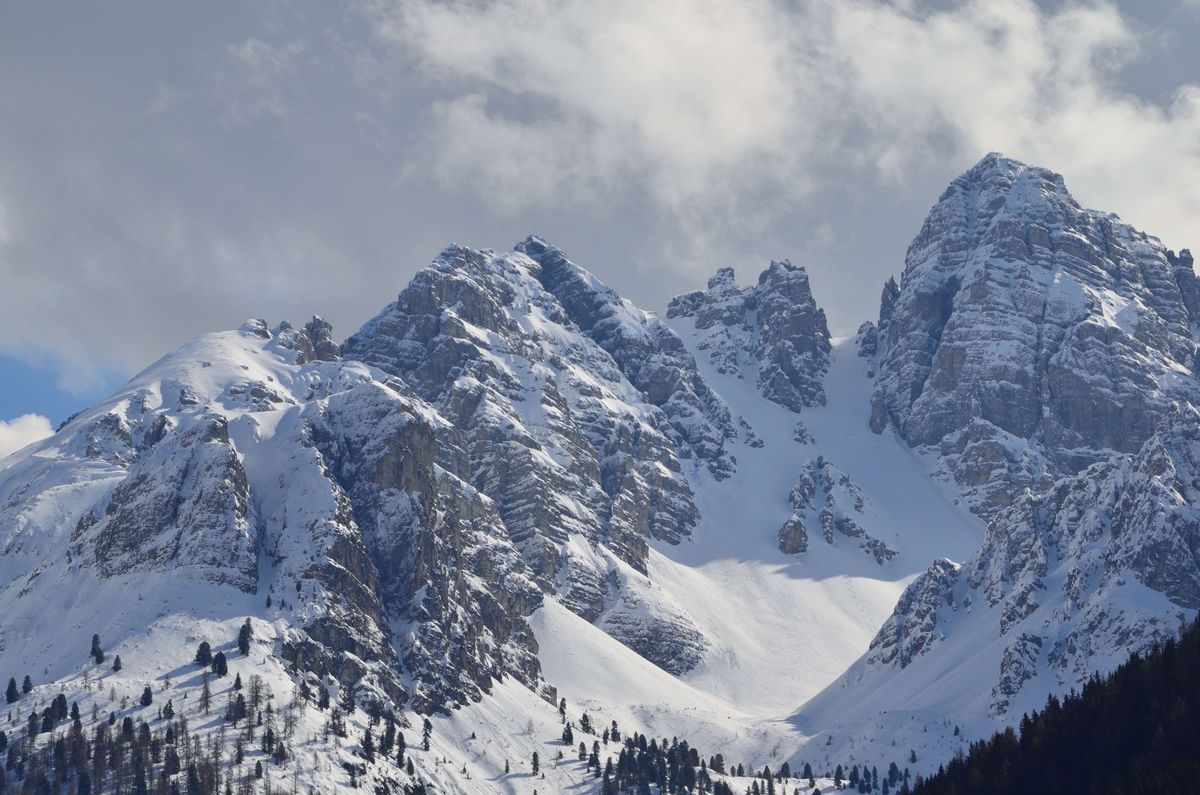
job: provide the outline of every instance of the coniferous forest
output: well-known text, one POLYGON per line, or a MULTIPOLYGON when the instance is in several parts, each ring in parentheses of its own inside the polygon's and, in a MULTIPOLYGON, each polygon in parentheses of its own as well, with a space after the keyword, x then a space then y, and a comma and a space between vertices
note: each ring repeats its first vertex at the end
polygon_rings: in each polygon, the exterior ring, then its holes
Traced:
POLYGON ((994 793, 1070 792, 1170 795, 1200 791, 1200 621, 1195 622, 1176 640, 1171 640, 1144 657, 1135 655, 1109 676, 1092 679, 1080 693, 1073 693, 1061 700, 1051 697, 1042 711, 1024 717, 1017 732, 1010 728, 972 746, 968 755, 952 761, 935 776, 916 785, 916 795, 986 795, 994 793))

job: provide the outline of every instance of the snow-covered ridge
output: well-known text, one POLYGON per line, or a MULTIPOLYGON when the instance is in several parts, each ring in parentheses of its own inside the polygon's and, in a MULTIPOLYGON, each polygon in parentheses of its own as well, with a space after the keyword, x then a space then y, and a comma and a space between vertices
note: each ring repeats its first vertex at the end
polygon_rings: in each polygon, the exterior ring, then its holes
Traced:
MULTIPOLYGON (((977 735, 1174 630, 1200 603, 1196 497, 1200 490, 1194 322, 1200 299, 1189 255, 1075 203, 1056 174, 990 155, 943 194, 911 249, 901 282, 885 285, 878 324, 864 325, 855 340, 831 340, 803 267, 775 260, 746 288, 724 268, 701 290, 674 299, 664 320, 633 305, 546 241, 531 236, 509 251, 448 247, 375 317, 340 345, 319 317, 301 327, 250 320, 237 330, 204 335, 168 355, 48 438, 0 463, 0 679, 38 672, 33 700, 66 691, 93 702, 84 674, 135 698, 146 680, 175 694, 197 723, 198 672, 182 675, 197 641, 234 635, 247 616, 257 629, 252 654, 234 658, 266 677, 277 694, 325 686, 337 704, 394 710, 414 745, 426 715, 435 716, 431 751, 413 751, 416 773, 377 764, 367 778, 391 785, 423 778, 445 792, 527 792, 599 785, 570 748, 561 762, 557 702, 653 736, 679 738, 752 767, 894 762, 924 771, 977 735), (92 632, 127 659, 123 672, 98 667, 83 653, 92 632), (527 770, 534 749, 547 765, 545 781, 527 770)), ((363 749, 322 743, 320 717, 297 707, 306 778, 329 791, 348 786, 363 749)), ((361 710, 350 718, 355 731, 371 729, 361 710)))

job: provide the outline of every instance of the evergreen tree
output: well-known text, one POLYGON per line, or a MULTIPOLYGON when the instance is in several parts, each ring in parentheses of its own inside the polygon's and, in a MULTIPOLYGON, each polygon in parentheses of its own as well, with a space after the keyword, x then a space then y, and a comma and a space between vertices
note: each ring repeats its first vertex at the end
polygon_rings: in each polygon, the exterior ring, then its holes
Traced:
POLYGON ((363 739, 361 744, 362 756, 369 763, 373 763, 375 759, 375 746, 369 726, 364 729, 363 739))
POLYGON ((94 634, 92 637, 90 655, 97 665, 104 663, 105 658, 104 652, 101 647, 100 639, 98 634, 94 634))
POLYGON ((430 750, 430 741, 432 730, 432 725, 428 718, 425 718, 423 722, 423 729, 422 742, 423 750, 428 751, 430 750))
POLYGON ((243 688, 242 682, 240 677, 240 673, 235 675, 235 680, 231 688, 235 691, 239 691, 243 688))
POLYGON ((153 693, 151 688, 148 684, 144 689, 140 699, 140 702, 143 707, 149 707, 153 701, 153 693))
POLYGON ((250 646, 250 642, 253 632, 250 618, 247 618, 239 630, 237 641, 237 645, 240 653, 245 656, 249 655, 250 646))
POLYGON ((226 658, 223 652, 217 652, 212 661, 211 668, 213 673, 220 677, 226 676, 228 672, 228 668, 226 658))
POLYGON ((535 750, 532 755, 532 772, 535 776, 538 774, 540 769, 539 756, 535 750))
POLYGON ((23 679, 21 689, 24 694, 30 693, 33 689, 33 684, 29 675, 27 673, 23 679))
POLYGON ((120 672, 122 668, 122 662, 119 654, 114 656, 112 668, 113 672, 120 672))
POLYGON ((15 678, 10 678, 6 691, 6 701, 10 704, 16 702, 20 697, 20 695, 15 678))
POLYGON ((200 665, 206 667, 211 665, 213 657, 210 644, 206 641, 202 641, 198 646, 195 656, 195 662, 200 665))
POLYGON ((378 749, 380 756, 386 758, 390 755, 395 744, 396 732, 396 725, 394 720, 389 714, 380 738, 378 749))

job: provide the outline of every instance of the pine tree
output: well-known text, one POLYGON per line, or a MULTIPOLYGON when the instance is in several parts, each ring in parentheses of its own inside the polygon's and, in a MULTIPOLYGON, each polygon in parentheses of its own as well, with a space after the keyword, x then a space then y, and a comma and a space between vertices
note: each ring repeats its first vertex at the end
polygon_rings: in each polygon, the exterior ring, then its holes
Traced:
POLYGON ((90 655, 98 665, 103 663, 105 659, 104 653, 101 647, 100 639, 98 634, 94 634, 92 637, 90 655))
POLYGON ((430 750, 430 741, 432 730, 432 725, 428 718, 425 718, 423 722, 423 733, 422 742, 423 750, 428 751, 430 750))
POLYGON ((122 668, 122 662, 119 654, 114 656, 112 668, 113 672, 120 672, 122 668))
POLYGON ((146 685, 141 696, 140 702, 143 707, 149 707, 153 701, 153 693, 151 687, 146 685))
POLYGON ((211 703, 211 692, 209 680, 209 673, 205 670, 202 681, 203 682, 200 700, 200 706, 205 715, 209 714, 211 703))
POLYGON ((29 675, 27 673, 23 679, 21 689, 24 694, 30 693, 33 689, 33 684, 29 675))
POLYGON ((539 772, 540 768, 539 759, 539 754, 535 751, 532 755, 532 773, 536 776, 539 772))
POLYGON ((15 702, 21 697, 16 683, 15 678, 10 678, 6 691, 6 701, 10 704, 15 702))
POLYGON ((369 727, 365 727, 361 748, 363 757, 369 764, 375 761, 375 745, 369 727))
POLYGON ((231 688, 235 691, 240 691, 243 685, 240 677, 240 673, 235 675, 235 680, 231 688))
POLYGON ((202 641, 198 646, 195 656, 195 662, 200 665, 206 667, 211 665, 213 657, 210 644, 206 641, 202 641))
POLYGON ((241 654, 245 656, 249 655, 250 646, 250 642, 253 632, 250 618, 247 618, 241 627, 238 634, 237 643, 238 648, 241 654))
POLYGON ((213 659, 211 666, 213 672, 219 677, 223 677, 227 675, 228 669, 226 658, 223 652, 217 652, 213 659))
POLYGON ((396 725, 394 720, 389 714, 380 738, 378 749, 380 756, 385 758, 389 756, 395 744, 396 732, 396 725))

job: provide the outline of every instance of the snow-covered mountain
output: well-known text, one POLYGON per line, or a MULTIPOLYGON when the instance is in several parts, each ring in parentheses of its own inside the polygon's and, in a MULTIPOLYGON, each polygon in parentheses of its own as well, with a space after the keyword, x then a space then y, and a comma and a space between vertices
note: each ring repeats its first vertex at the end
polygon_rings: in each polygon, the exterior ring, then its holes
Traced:
MULTIPOLYGON (((81 730, 129 716, 163 745, 179 741, 173 723, 137 701, 146 686, 219 751, 235 785, 263 761, 267 779, 328 792, 361 783, 387 793, 424 782, 436 792, 521 792, 599 789, 602 779, 562 739, 564 721, 615 764, 622 747, 604 728, 671 739, 754 770, 813 764, 817 778, 841 764, 928 770, 971 739, 1174 631, 1200 604, 1200 423, 1195 354, 1200 294, 1188 255, 1074 202, 1058 175, 991 154, 942 195, 909 252, 901 282, 885 285, 880 318, 852 339, 832 339, 803 268, 776 260, 746 287, 725 267, 702 290, 678 296, 662 318, 633 306, 546 241, 532 237, 506 252, 451 246, 342 345, 319 317, 300 328, 251 319, 238 330, 205 335, 168 355, 46 440, 0 461, 0 680, 32 678, 3 725, 23 774, 42 774, 23 727, 60 693, 81 707, 81 730), (200 691, 235 704, 232 677, 254 678, 272 694, 243 731, 285 738, 287 758, 257 747, 234 762, 226 711, 204 708, 200 691), (380 740, 389 714, 407 736, 409 765, 368 757, 364 735, 380 740), (226 655, 230 674, 208 680, 194 658, 201 640, 226 655), (98 634, 105 663, 87 652, 98 634)), ((32 748, 47 749, 71 724, 55 712, 32 748)))
POLYGON ((870 418, 873 430, 894 434, 936 462, 934 475, 959 486, 966 505, 989 521, 981 546, 965 563, 938 560, 909 587, 858 663, 797 715, 798 725, 822 728, 847 748, 888 738, 943 758, 964 735, 976 737, 1043 705, 1048 694, 1080 687, 1095 671, 1104 671, 1172 636, 1200 605, 1200 515, 1197 511, 1198 414, 1196 280, 1189 252, 1175 253, 1112 216, 1083 209, 1069 195, 1060 175, 992 154, 954 182, 932 210, 908 254, 900 284, 886 285, 875 342, 878 374, 870 418))

